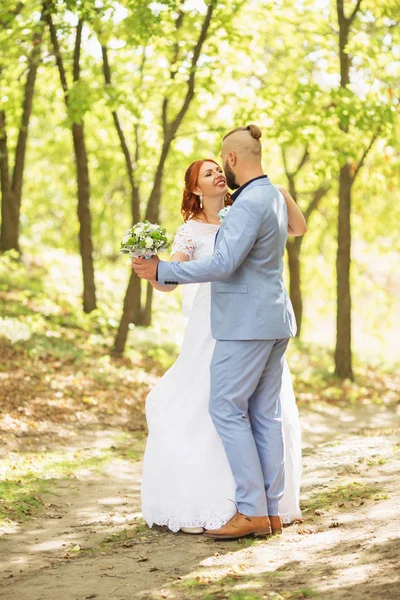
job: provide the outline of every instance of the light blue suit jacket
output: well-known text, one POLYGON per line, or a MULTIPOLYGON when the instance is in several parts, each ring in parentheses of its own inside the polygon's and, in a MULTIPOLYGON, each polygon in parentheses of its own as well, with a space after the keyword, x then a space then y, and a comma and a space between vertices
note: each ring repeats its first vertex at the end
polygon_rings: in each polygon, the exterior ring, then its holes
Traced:
POLYGON ((292 306, 283 282, 283 260, 287 236, 288 221, 286 203, 281 193, 272 185, 267 177, 251 182, 240 194, 225 218, 217 235, 214 254, 208 258, 185 262, 160 262, 158 268, 158 282, 168 285, 185 284, 199 282, 213 282, 211 288, 211 327, 213 337, 217 340, 267 340, 293 337, 296 332, 296 324, 292 306))

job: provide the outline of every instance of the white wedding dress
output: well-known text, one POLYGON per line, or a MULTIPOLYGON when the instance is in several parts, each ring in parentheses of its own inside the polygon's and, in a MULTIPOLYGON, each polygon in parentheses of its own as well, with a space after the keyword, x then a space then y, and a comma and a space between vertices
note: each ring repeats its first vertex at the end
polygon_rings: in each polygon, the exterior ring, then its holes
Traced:
MULTIPOLYGON (((211 334, 210 319, 210 283, 183 285, 183 311, 190 314, 180 353, 176 361, 149 394, 146 403, 146 414, 149 431, 144 460, 142 487, 142 511, 144 519, 150 527, 154 524, 168 526, 174 533, 182 527, 203 527, 209 529, 221 527, 235 514, 235 484, 222 443, 215 429, 208 412, 210 381, 209 368, 215 344, 211 334)), ((279 504, 280 515, 285 524, 302 517, 299 506, 299 494, 301 471, 301 435, 299 417, 288 367, 285 362, 281 399, 282 403, 285 447, 285 493, 279 504)), ((176 234, 172 252, 183 252, 193 261, 212 254, 218 225, 189 221, 182 225, 176 234)))

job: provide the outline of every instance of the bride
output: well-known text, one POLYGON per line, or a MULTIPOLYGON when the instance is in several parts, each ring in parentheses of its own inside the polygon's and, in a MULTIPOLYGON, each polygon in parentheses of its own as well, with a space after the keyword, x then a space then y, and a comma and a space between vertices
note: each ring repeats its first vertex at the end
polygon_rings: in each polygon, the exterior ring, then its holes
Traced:
MULTIPOLYGON (((149 394, 146 403, 146 414, 149 432, 144 459, 143 476, 141 493, 143 517, 150 527, 154 524, 166 526, 173 532, 200 533, 205 529, 216 529, 225 524, 235 513, 235 484, 222 443, 215 429, 208 411, 210 384, 209 370, 215 342, 211 335, 210 318, 210 283, 183 285, 183 309, 189 317, 180 353, 176 361, 149 394)), ((213 253, 214 242, 220 223, 218 212, 226 205, 232 204, 223 171, 214 160, 197 160, 187 169, 181 211, 185 222, 178 230, 173 244, 171 260, 180 262, 207 257, 213 253)), ((301 470, 301 436, 299 420, 289 369, 285 361, 281 395, 285 449, 285 488, 283 497, 279 502, 279 513, 284 524, 302 517, 299 506, 299 494, 301 470)), ((302 235, 306 229, 305 222, 300 210, 287 191, 278 187, 288 204, 288 235, 302 235)), ((152 286, 161 291, 168 292, 175 288, 152 281, 152 286)))

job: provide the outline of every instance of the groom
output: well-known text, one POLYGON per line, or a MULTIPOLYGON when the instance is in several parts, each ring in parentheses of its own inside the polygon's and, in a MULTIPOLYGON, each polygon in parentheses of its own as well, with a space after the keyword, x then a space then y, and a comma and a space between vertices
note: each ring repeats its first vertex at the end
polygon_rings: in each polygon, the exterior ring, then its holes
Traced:
POLYGON ((232 196, 234 203, 218 232, 213 257, 181 263, 161 261, 156 257, 151 260, 133 260, 132 266, 139 277, 169 285, 211 281, 211 329, 216 342, 211 368, 210 414, 225 449, 236 484, 237 514, 220 529, 206 531, 205 535, 213 539, 235 539, 249 535, 261 536, 280 532, 282 527, 278 511, 278 501, 284 492, 284 453, 280 395, 284 354, 290 337, 295 336, 296 326, 291 303, 284 286, 282 275, 284 254, 288 227, 286 204, 282 196, 263 172, 261 161, 261 130, 255 125, 236 128, 224 137, 221 156, 229 188, 238 190, 232 196))

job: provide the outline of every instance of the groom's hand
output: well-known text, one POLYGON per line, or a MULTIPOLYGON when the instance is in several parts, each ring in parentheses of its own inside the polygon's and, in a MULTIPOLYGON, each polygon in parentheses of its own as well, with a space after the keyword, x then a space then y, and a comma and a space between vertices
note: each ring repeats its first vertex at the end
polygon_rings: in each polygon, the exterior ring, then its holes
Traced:
POLYGON ((137 276, 143 279, 151 281, 155 281, 157 278, 157 267, 160 260, 157 256, 153 256, 151 259, 137 258, 132 258, 132 268, 135 272, 137 276))

